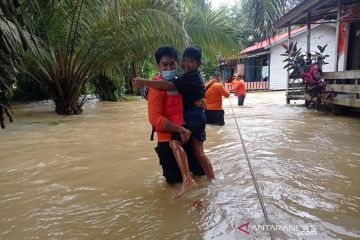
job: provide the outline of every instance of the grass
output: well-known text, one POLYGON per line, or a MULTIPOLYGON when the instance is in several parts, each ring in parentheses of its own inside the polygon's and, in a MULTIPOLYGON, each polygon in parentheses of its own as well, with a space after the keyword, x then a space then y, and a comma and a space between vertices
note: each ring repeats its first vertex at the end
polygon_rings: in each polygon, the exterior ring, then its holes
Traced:
POLYGON ((125 96, 124 97, 124 101, 138 101, 142 98, 139 96, 137 96, 127 95, 125 96))
POLYGON ((60 121, 53 121, 48 124, 51 126, 55 126, 60 124, 60 121))

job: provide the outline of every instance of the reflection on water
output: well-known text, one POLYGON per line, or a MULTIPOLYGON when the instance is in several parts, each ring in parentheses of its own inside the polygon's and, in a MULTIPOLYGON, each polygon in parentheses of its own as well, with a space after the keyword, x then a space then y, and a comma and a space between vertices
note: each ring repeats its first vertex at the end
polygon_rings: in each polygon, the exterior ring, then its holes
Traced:
MULTIPOLYGON (((197 179, 198 188, 178 200, 171 199, 177 188, 164 183, 154 150, 155 142, 149 142, 151 128, 147 122, 146 102, 107 103, 91 102, 86 105, 83 115, 62 118, 54 113, 52 103, 38 103, 15 106, 15 123, 7 124, 7 128, 0 133, 0 239, 256 239, 269 238, 266 232, 259 230, 250 230, 250 236, 237 229, 240 224, 260 225, 265 223, 231 112, 229 101, 225 99, 226 123, 224 127, 208 126, 207 133, 206 151, 213 164, 217 179, 209 184, 206 179, 197 179), (193 202, 200 199, 205 202, 202 208, 193 207, 193 202)), ((261 189, 270 219, 275 225, 287 225, 316 226, 316 236, 299 236, 297 231, 275 231, 278 239, 354 239, 360 237, 360 118, 340 117, 326 113, 309 111, 296 105, 286 105, 283 92, 248 94, 245 107, 238 108, 235 97, 231 99, 253 167, 261 189)))

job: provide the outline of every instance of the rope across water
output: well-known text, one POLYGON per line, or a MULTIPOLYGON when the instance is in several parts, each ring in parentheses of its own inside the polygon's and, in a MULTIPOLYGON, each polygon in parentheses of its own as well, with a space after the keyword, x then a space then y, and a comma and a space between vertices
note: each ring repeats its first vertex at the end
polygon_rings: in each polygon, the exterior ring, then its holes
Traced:
MULTIPOLYGON (((237 120, 235 115, 234 110, 232 106, 230 98, 229 97, 230 106, 232 110, 233 115, 236 125, 237 129, 241 142, 246 158, 250 171, 255 187, 257 194, 262 210, 267 225, 271 225, 265 206, 263 200, 262 195, 261 195, 257 181, 248 155, 247 152, 242 136, 237 120)), ((270 228, 269 231, 269 232, 271 240, 275 240, 275 238, 274 234, 270 228)))

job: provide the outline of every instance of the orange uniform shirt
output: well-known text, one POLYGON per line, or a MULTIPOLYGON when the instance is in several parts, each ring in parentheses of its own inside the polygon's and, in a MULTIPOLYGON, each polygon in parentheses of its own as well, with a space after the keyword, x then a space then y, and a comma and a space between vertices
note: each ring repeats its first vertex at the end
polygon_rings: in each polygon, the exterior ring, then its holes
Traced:
MULTIPOLYGON (((165 125, 167 121, 171 120, 175 124, 183 125, 183 104, 181 95, 177 92, 172 91, 168 92, 166 91, 153 88, 149 88, 148 93, 148 117, 149 121, 155 128, 157 135, 158 142, 167 142, 171 140, 173 133, 165 132, 163 130, 165 125)), ((162 80, 163 78, 159 75, 152 80, 162 80)))
POLYGON ((236 82, 238 81, 235 79, 234 79, 227 85, 234 87, 236 82))
POLYGON ((244 80, 239 80, 241 81, 236 81, 235 84, 235 89, 234 89, 237 96, 244 95, 246 95, 246 88, 244 80))
POLYGON ((167 118, 163 115, 164 113, 164 108, 167 96, 167 95, 166 91, 153 88, 149 88, 148 93, 148 117, 149 121, 155 128, 155 130, 157 134, 157 138, 159 142, 166 142, 171 140, 172 134, 173 133, 166 132, 162 132, 164 126, 167 121, 167 118))
MULTIPOLYGON (((227 98, 228 96, 229 98, 230 94, 224 87, 221 83, 215 82, 217 83, 212 84, 207 90, 205 94, 205 97, 207 105, 207 110, 222 110, 222 98, 223 96, 227 98)), ((208 84, 210 84, 209 82, 206 86, 206 88, 208 84)))

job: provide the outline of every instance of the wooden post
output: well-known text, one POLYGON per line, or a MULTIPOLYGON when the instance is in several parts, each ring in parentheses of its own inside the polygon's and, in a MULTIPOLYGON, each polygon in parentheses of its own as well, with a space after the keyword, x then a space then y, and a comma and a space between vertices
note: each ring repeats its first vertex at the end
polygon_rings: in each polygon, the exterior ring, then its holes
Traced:
POLYGON ((307 57, 310 58, 311 58, 310 47, 311 30, 311 13, 309 10, 307 18, 307 57))
MULTIPOLYGON (((290 82, 289 73, 290 75, 289 70, 287 70, 287 79, 286 92, 286 96, 287 100, 286 101, 288 105, 290 102, 291 101, 287 99, 289 99, 289 86, 290 82)), ((288 48, 289 48, 291 40, 291 27, 289 24, 288 29, 288 48)))
POLYGON ((340 70, 343 71, 347 69, 347 67, 348 61, 347 63, 348 51, 349 39, 350 35, 349 37, 350 27, 350 23, 346 22, 348 23, 345 23, 345 28, 344 45, 344 52, 343 65, 343 69, 340 70))
POLYGON ((335 65, 335 70, 337 73, 338 69, 338 64, 339 54, 338 52, 339 48, 340 30, 340 26, 341 8, 341 0, 337 0, 337 16, 336 33, 336 39, 335 56, 335 62, 334 67, 335 65))

